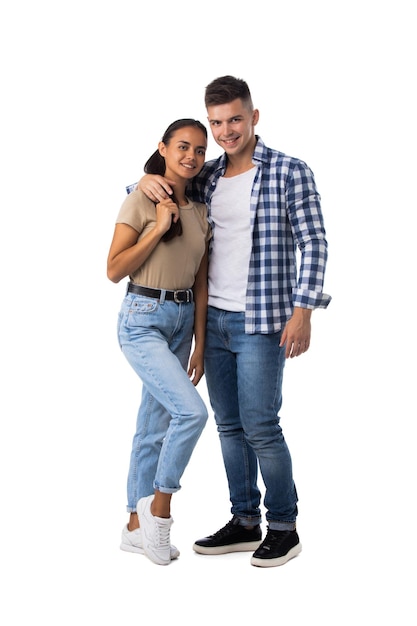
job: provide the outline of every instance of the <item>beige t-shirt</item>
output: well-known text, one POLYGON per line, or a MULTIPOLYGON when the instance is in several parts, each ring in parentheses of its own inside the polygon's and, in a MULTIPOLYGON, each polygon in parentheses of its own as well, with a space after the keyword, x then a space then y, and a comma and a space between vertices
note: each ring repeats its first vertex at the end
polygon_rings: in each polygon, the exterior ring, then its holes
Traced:
MULTIPOLYGON (((174 290, 179 289, 187 289, 193 286, 195 278, 205 251, 206 243, 211 236, 207 216, 207 212, 205 204, 188 201, 187 205, 180 207, 180 215, 183 231, 182 235, 175 237, 168 242, 160 241, 144 263, 134 272, 130 276, 130 280, 137 284, 154 288, 174 290)), ((135 190, 125 198, 115 222, 128 224, 138 232, 138 240, 145 236, 156 224, 156 211, 154 203, 146 197, 142 190, 135 190)))

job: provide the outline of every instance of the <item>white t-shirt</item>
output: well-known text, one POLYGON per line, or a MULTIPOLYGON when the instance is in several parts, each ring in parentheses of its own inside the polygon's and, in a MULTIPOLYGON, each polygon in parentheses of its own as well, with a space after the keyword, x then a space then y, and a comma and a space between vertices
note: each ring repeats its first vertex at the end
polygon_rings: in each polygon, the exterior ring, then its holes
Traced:
POLYGON ((208 283, 209 305, 229 311, 245 311, 249 263, 252 244, 251 240, 250 207, 251 192, 256 171, 256 166, 243 173, 229 178, 219 177, 211 202, 211 218, 214 223, 212 250, 210 258, 208 283))

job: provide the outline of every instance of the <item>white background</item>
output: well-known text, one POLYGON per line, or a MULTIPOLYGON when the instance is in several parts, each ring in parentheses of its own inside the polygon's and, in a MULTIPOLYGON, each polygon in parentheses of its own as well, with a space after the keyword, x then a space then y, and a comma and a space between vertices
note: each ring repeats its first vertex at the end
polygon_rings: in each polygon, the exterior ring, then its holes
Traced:
MULTIPOLYGON (((415 624, 416 517, 415 512, 415 331, 414 314, 415 268, 415 26, 409 1, 232 2, 48 1, 15 1, 0 10, 1 94, 1 358, 2 372, 0 444, 1 508, 0 563, 2 578, 1 622, 8 626, 33 623, 48 625, 182 622, 185 626, 201 623, 320 623, 324 625, 415 624), (322 199, 330 252, 325 288, 334 298, 328 309, 314 312, 312 346, 307 354, 287 364, 281 422, 291 450, 300 501, 298 527, 304 552, 282 568, 260 569, 249 566, 250 554, 199 557, 190 549, 194 540, 221 528, 230 518, 230 504, 212 416, 182 480, 183 489, 174 497, 172 539, 182 552, 179 560, 165 568, 119 550, 120 533, 125 520, 125 483, 140 386, 117 346, 116 317, 126 284, 113 285, 106 277, 106 258, 125 185, 139 179, 144 164, 171 120, 190 116, 205 121, 204 88, 211 80, 227 73, 247 80, 261 117, 257 130, 266 144, 305 160, 314 171, 322 199)), ((210 136, 208 159, 220 153, 210 136)), ((198 389, 207 398, 204 381, 198 389)))

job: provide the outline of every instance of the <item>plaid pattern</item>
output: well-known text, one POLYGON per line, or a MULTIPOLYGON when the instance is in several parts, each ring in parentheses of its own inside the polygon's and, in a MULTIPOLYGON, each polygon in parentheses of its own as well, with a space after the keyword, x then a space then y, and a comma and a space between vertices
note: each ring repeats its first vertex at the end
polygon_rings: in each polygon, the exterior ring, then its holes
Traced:
POLYGON ((127 194, 129 194, 134 191, 138 183, 136 182, 132 184, 126 186, 126 190, 127 194))
MULTIPOLYGON (((278 332, 292 315, 294 306, 313 309, 327 307, 332 297, 322 292, 327 258, 327 243, 320 203, 320 196, 316 187, 313 173, 305 163, 267 147, 258 136, 252 160, 257 169, 252 190, 251 203, 252 250, 250 260, 245 313, 245 332, 249 334, 259 333, 266 334, 278 332), (300 253, 299 267, 297 276, 297 247, 300 253)), ((213 230, 211 245, 215 245, 215 225, 211 218, 210 205, 218 178, 224 174, 226 167, 226 154, 219 158, 206 162, 199 175, 192 180, 186 194, 194 200, 207 203, 209 220, 213 230)), ((125 188, 129 194, 135 188, 136 183, 125 188)))
MULTIPOLYGON (((265 146, 259 136, 252 160, 257 169, 252 190, 251 203, 252 249, 249 270, 245 318, 245 333, 273 333, 279 331, 291 316, 294 306, 309 308, 326 308, 332 298, 322 292, 327 256, 327 244, 320 204, 320 196, 316 188, 313 173, 305 163, 265 146), (297 278, 297 247, 300 252, 299 272, 297 278)), ((217 159, 207 162, 198 176, 192 180, 192 198, 207 203, 209 218, 213 231, 211 246, 215 244, 215 225, 212 221, 210 211, 211 200, 219 177, 224 174, 226 167, 226 154, 217 159)))

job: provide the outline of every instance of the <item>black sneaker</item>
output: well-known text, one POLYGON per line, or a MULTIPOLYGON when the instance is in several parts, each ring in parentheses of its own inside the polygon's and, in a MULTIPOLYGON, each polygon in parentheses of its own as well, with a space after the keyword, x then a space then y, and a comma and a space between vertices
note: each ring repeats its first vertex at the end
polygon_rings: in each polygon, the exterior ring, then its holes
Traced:
POLYGON ((264 567, 272 567, 282 565, 300 553, 302 548, 296 530, 288 531, 272 530, 268 529, 267 534, 264 540, 254 553, 251 559, 251 564, 255 566, 264 567))
POLYGON ((193 546, 194 551, 200 554, 209 554, 216 555, 236 552, 253 551, 260 545, 262 537, 260 525, 255 526, 250 530, 241 525, 238 518, 235 515, 225 526, 214 534, 196 541, 193 546))

